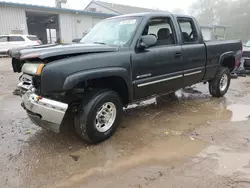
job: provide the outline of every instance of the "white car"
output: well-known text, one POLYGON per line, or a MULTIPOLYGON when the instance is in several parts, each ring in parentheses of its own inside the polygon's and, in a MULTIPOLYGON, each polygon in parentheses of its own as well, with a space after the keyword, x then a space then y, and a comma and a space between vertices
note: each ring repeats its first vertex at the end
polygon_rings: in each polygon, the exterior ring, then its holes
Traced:
POLYGON ((34 35, 22 35, 10 34, 8 35, 0 35, 0 56, 3 55, 7 55, 8 50, 9 50, 14 47, 22 47, 29 46, 40 45, 42 44, 40 40, 34 35))

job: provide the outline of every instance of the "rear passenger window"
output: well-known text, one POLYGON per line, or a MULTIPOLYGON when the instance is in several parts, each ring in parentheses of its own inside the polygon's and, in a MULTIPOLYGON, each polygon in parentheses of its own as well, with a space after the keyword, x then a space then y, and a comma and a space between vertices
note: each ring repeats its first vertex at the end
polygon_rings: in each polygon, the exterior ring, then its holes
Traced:
POLYGON ((150 20, 149 21, 144 30, 142 35, 154 35, 157 39, 157 41, 156 46, 167 45, 172 45, 176 44, 176 37, 173 27, 171 19, 167 17, 162 18, 162 17, 158 18, 154 18, 150 20))
POLYGON ((35 36, 27 36, 28 39, 32 41, 38 41, 39 39, 35 36))
POLYGON ((4 36, 0 37, 0 42, 8 42, 8 37, 7 36, 4 36))
POLYGON ((24 37, 18 36, 11 36, 10 39, 11 42, 26 41, 22 38, 24 37))
POLYGON ((178 21, 180 29, 182 33, 182 39, 184 43, 196 43, 198 40, 198 36, 197 31, 194 24, 193 20, 189 18, 178 18, 178 21))

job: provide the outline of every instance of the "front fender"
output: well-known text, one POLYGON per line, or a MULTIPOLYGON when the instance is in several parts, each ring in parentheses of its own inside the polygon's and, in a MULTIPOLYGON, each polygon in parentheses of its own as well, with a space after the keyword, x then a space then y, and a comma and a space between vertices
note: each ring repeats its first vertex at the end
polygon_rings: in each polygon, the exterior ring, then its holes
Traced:
POLYGON ((82 82, 92 79, 96 79, 104 77, 109 77, 114 76, 121 77, 125 82, 127 86, 130 97, 132 97, 132 82, 130 81, 130 77, 129 73, 126 69, 119 67, 106 67, 108 68, 103 68, 93 69, 77 72, 67 77, 63 85, 63 90, 69 90, 73 89, 76 85, 82 82))

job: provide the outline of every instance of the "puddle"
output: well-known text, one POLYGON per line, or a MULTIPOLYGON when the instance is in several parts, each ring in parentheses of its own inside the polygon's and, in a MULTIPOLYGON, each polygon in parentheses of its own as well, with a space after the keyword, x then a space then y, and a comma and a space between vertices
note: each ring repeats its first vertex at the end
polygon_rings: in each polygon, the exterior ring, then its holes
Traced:
POLYGON ((155 140, 146 146, 132 152, 130 156, 123 156, 117 159, 108 160, 104 165, 99 166, 85 170, 80 171, 72 176, 66 180, 56 185, 56 187, 72 187, 79 182, 84 183, 88 182, 89 178, 94 175, 94 177, 102 177, 107 176, 111 174, 120 173, 127 169, 135 169, 141 166, 147 166, 159 164, 160 165, 167 164, 178 161, 178 163, 184 162, 188 157, 195 156, 205 148, 207 147, 207 143, 203 141, 199 140, 190 141, 189 137, 180 136, 178 137, 174 136, 170 136, 162 140, 155 140))
POLYGON ((234 122, 244 121, 248 119, 250 114, 250 105, 237 104, 233 104, 226 107, 231 111, 232 111, 233 114, 231 118, 231 121, 234 122))
POLYGON ((216 146, 209 146, 205 151, 200 154, 201 157, 205 158, 210 157, 213 159, 218 161, 218 163, 215 172, 219 175, 225 175, 229 176, 234 174, 237 173, 241 173, 250 177, 250 170, 249 172, 250 166, 250 160, 249 162, 250 157, 250 153, 235 152, 228 148, 223 148, 216 146))
POLYGON ((194 156, 207 147, 207 143, 194 137, 190 136, 193 130, 199 126, 204 125, 210 126, 207 122, 221 120, 230 121, 233 113, 227 109, 227 102, 225 98, 215 99, 207 96, 196 91, 189 89, 188 93, 184 91, 178 91, 176 99, 169 97, 155 98, 129 106, 126 110, 121 128, 113 137, 106 142, 94 147, 89 148, 86 152, 85 148, 74 154, 80 156, 77 167, 72 166, 71 167, 79 172, 72 176, 62 184, 71 187, 71 185, 79 181, 87 181, 89 177, 107 175, 110 173, 117 173, 127 169, 135 169, 140 166, 154 164, 168 164, 176 160, 181 162, 189 156, 194 156), (77 168, 82 165, 84 169, 77 168))

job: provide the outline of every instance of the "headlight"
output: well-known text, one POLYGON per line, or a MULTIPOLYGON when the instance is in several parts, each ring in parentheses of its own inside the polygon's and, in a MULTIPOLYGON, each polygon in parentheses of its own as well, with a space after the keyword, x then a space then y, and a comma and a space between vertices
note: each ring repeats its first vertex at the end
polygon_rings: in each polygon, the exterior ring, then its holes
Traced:
POLYGON ((27 74, 34 75, 39 75, 37 76, 41 75, 43 69, 45 65, 46 64, 40 63, 25 63, 22 68, 22 72, 27 74))

